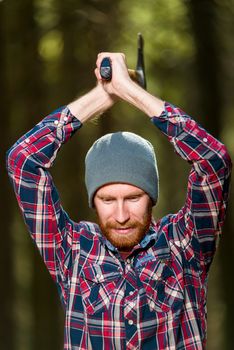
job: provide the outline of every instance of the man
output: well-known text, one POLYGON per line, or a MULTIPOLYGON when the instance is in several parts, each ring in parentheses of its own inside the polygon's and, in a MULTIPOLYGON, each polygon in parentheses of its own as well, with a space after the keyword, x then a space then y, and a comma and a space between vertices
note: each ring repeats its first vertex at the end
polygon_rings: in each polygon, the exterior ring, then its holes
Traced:
POLYGON ((130 79, 123 54, 113 53, 100 53, 98 57, 95 72, 98 82, 97 86, 84 96, 46 117, 14 145, 8 153, 8 167, 18 201, 28 228, 41 253, 46 265, 58 287, 61 299, 66 313, 64 349, 116 349, 141 350, 204 349, 206 341, 206 292, 208 271, 214 255, 224 218, 227 199, 231 162, 225 147, 182 111, 148 93, 130 79), (95 208, 99 224, 87 222, 74 223, 61 206, 58 194, 48 170, 52 164, 60 147, 89 119, 111 107, 116 99, 125 100, 145 113, 158 128, 166 135, 178 154, 193 165, 189 176, 186 202, 178 213, 166 216, 156 223, 152 218, 152 207, 156 204, 158 196, 158 175, 155 155, 151 144, 139 136, 126 132, 105 135, 94 143, 86 156, 86 183, 90 207, 95 208), (102 82, 99 70, 102 59, 107 56, 112 63, 112 81, 102 82))

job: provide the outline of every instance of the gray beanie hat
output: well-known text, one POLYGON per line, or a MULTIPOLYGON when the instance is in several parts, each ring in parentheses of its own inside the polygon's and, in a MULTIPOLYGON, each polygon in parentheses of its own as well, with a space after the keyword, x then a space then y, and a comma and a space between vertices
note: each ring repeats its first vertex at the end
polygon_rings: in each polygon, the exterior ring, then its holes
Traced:
POLYGON ((89 201, 89 206, 93 208, 93 198, 97 190, 104 185, 111 183, 128 183, 140 188, 148 194, 152 200, 154 205, 156 204, 158 197, 158 172, 155 154, 152 144, 140 136, 130 132, 116 132, 118 133, 107 134, 97 140, 89 150, 86 156, 85 163, 85 181, 87 189, 89 201))

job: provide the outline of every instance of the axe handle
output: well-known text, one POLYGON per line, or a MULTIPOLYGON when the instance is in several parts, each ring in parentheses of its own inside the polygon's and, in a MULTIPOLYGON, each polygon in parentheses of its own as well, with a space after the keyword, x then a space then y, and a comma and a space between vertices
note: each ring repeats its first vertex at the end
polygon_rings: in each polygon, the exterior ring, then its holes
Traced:
POLYGON ((131 79, 137 83, 140 84, 139 79, 139 75, 137 71, 132 69, 128 69, 128 72, 131 79))

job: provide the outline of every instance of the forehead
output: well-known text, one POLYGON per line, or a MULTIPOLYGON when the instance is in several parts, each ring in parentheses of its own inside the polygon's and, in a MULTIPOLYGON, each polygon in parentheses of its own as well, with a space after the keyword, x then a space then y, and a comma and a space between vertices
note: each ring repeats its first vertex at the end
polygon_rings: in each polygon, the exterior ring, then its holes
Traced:
POLYGON ((122 183, 111 183, 113 184, 108 184, 103 186, 97 190, 96 195, 100 196, 101 195, 123 196, 132 195, 144 194, 145 192, 141 189, 140 188, 130 184, 122 183))

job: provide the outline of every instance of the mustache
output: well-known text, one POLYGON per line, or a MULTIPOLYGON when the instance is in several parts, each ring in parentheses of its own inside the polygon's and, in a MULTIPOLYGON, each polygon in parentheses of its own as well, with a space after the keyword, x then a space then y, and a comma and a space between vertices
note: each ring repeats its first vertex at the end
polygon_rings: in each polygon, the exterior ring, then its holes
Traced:
POLYGON ((140 223, 131 221, 124 225, 122 225, 115 223, 110 223, 112 222, 106 223, 106 228, 109 229, 123 229, 136 228, 140 226, 140 223))

